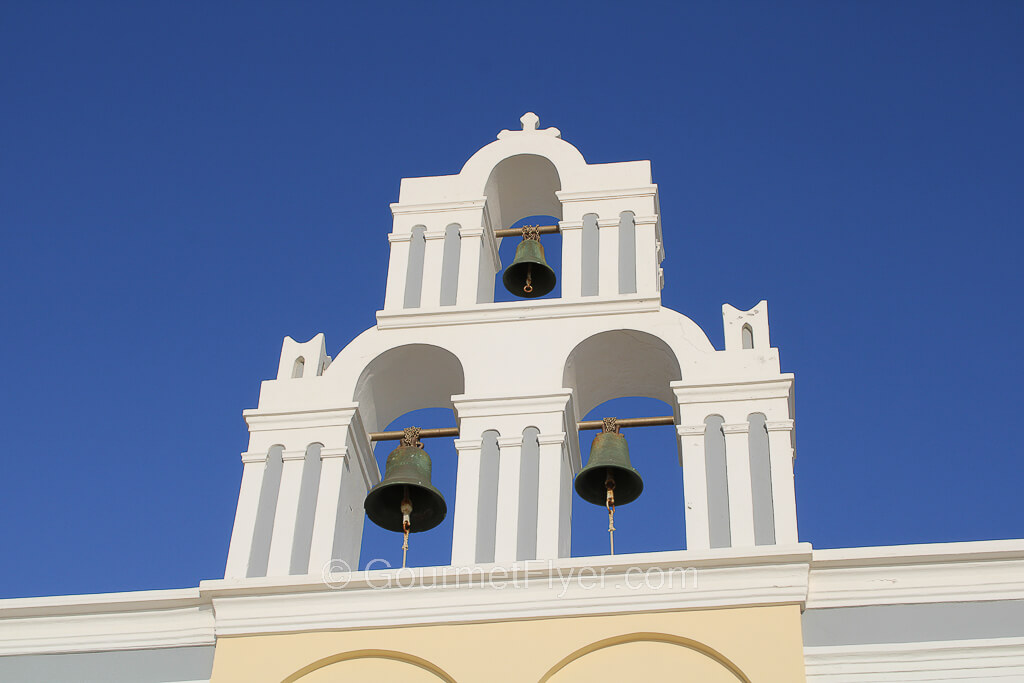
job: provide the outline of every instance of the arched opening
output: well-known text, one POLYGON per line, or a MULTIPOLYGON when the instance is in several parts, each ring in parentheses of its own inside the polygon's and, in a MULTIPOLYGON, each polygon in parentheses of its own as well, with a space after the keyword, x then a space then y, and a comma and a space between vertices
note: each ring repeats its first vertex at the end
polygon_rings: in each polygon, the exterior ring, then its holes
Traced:
POLYGON ((750 463, 755 542, 756 545, 772 545, 776 543, 768 434, 766 428, 766 416, 760 412, 748 415, 748 443, 750 463))
POLYGON ((495 225, 502 228, 513 227, 516 222, 526 217, 538 215, 551 216, 562 219, 562 206, 555 193, 561 189, 561 182, 556 168, 546 157, 524 154, 508 157, 494 166, 485 185, 484 193, 487 199, 487 211, 495 225))
POLYGON ((744 349, 754 349, 754 341, 753 330, 749 324, 744 324, 741 331, 742 347, 744 349))
POLYGON ((446 227, 443 247, 440 301, 441 306, 450 306, 456 303, 459 272, 460 252, 461 246, 459 229, 459 224, 451 224, 446 227))
POLYGON ((294 378, 299 378, 303 377, 305 360, 303 356, 300 356, 294 360, 291 377, 294 378))
POLYGON ((583 219, 583 223, 581 239, 581 296, 596 296, 599 292, 599 268, 600 246, 598 222, 598 214, 586 214, 583 219))
POLYGON ((269 448, 259 496, 252 543, 246 576, 251 577, 266 576, 281 479, 283 445, 274 445, 269 448))
MULTIPOLYGON (((614 519, 615 554, 683 549, 685 545, 685 524, 682 473, 677 457, 675 426, 664 426, 622 429, 628 448, 631 465, 638 471, 644 482, 643 492, 634 502, 616 507, 614 519)), ((608 514, 605 508, 585 501, 572 491, 572 557, 579 557, 609 554, 608 514)), ((607 401, 597 406, 584 416, 583 420, 599 420, 605 417, 624 417, 670 415, 673 409, 663 401, 639 397, 623 397, 607 401)), ((583 466, 589 462, 592 441, 599 431, 580 431, 580 449, 583 466)))
MULTIPOLYGON (((457 457, 453 437, 422 439, 423 448, 430 457, 432 466, 431 484, 441 492, 447 504, 447 514, 442 523, 428 531, 410 533, 407 567, 427 567, 450 565, 455 504, 457 457)), ((359 565, 360 569, 384 569, 401 567, 403 535, 383 529, 364 518, 359 565)), ((455 413, 451 409, 427 408, 406 412, 382 427, 381 431, 401 430, 409 426, 430 427, 456 427, 455 413)), ((399 441, 383 441, 374 443, 374 456, 382 476, 386 476, 386 461, 389 454, 399 445, 399 441)))
POLYGON ((303 668, 284 679, 284 683, 315 683, 342 680, 400 680, 412 683, 432 681, 442 681, 446 683, 454 683, 454 679, 439 667, 424 659, 410 654, 391 650, 366 649, 337 654, 317 661, 303 668))
MULTIPOLYGON (((353 398, 358 403, 365 428, 369 432, 398 430, 412 426, 427 428, 457 426, 450 396, 464 393, 464 375, 461 363, 455 355, 440 347, 424 344, 411 344, 391 349, 379 355, 367 365, 357 382, 353 398)), ((447 565, 450 561, 457 461, 453 437, 424 439, 423 444, 432 461, 431 483, 445 496, 448 512, 444 521, 433 529, 411 535, 408 566, 430 566, 447 565)), ((382 569, 401 565, 402 535, 381 529, 372 523, 364 522, 359 568, 382 569)), ((398 445, 398 441, 383 441, 375 443, 374 452, 382 477, 386 472, 386 457, 398 445)))
POLYGON ((709 539, 711 548, 723 548, 732 546, 731 534, 727 463, 726 456, 726 443, 723 429, 724 419, 718 415, 710 415, 705 420, 705 464, 707 488, 707 500, 709 520, 709 539))
MULTIPOLYGON (((611 330, 594 335, 579 343, 568 356, 563 374, 563 386, 574 389, 577 419, 594 420, 605 418, 672 415, 675 398, 670 387, 671 382, 681 379, 679 364, 673 351, 664 341, 648 333, 635 330, 611 330)), ((685 533, 682 474, 679 464, 675 427, 669 426, 624 429, 632 466, 638 470, 644 481, 644 492, 637 500, 616 510, 615 550, 617 554, 683 548, 685 533)), ((572 527, 572 556, 603 555, 609 553, 608 521, 606 509, 580 500, 574 493, 572 527)), ((591 444, 596 432, 580 432, 580 450, 585 465, 589 458, 591 444)))

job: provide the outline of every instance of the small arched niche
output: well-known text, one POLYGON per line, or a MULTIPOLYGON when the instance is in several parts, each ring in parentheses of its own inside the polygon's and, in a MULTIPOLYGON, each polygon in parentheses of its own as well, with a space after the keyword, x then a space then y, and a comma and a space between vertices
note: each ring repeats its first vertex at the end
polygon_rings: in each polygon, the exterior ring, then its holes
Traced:
POLYGON ((562 215, 562 206, 555 193, 561 189, 561 182, 554 164, 543 156, 524 154, 509 157, 498 163, 492 170, 485 185, 488 212, 496 228, 505 228, 526 217, 537 215, 549 215, 560 219, 562 215))
POLYGON ((681 380, 681 373, 679 363, 672 349, 662 340, 648 333, 635 330, 622 329, 602 332, 583 340, 569 354, 563 370, 563 386, 575 390, 577 418, 584 416, 598 405, 614 398, 631 396, 657 399, 671 406, 675 400, 669 382, 681 380))
POLYGON ((370 432, 381 431, 383 427, 405 413, 424 408, 440 408, 453 409, 451 396, 464 393, 465 383, 462 364, 453 353, 440 347, 426 344, 410 344, 389 349, 375 358, 365 367, 356 384, 353 398, 358 404, 365 428, 370 432))

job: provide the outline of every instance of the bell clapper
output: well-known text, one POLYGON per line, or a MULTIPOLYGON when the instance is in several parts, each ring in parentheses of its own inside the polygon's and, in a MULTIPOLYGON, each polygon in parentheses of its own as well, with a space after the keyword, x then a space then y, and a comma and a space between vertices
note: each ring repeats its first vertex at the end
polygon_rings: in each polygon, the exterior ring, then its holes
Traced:
POLYGON ((606 507, 608 511, 609 523, 610 554, 614 556, 614 533, 615 529, 614 524, 614 518, 615 504, 614 493, 615 483, 610 469, 607 471, 605 483, 606 491, 606 507))
POLYGON ((404 536, 402 549, 403 553, 402 568, 406 568, 406 562, 407 556, 409 535, 411 526, 410 515, 412 511, 412 505, 409 497, 407 485, 404 489, 404 496, 400 509, 404 518, 402 523, 404 536))
POLYGON ((532 264, 529 264, 527 268, 527 274, 523 291, 526 293, 530 293, 533 291, 532 282, 532 264))

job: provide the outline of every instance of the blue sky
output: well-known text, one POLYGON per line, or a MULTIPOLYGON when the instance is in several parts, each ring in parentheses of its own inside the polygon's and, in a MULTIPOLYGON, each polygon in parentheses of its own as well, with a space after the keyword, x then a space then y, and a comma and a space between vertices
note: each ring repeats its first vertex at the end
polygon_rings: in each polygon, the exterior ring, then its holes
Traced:
MULTIPOLYGON (((745 309, 766 298, 783 369, 797 374, 797 486, 801 537, 818 548, 1024 537, 1019 404, 1024 326, 1018 312, 1024 211, 1024 45, 1024 4, 1004 2, 866 2, 518 3, 498 8, 478 3, 343 3, 4 2, 0 8, 0 356, 4 359, 0 412, 4 467, 0 483, 0 597, 189 586, 222 575, 247 437, 240 410, 256 406, 260 381, 275 376, 282 336, 303 340, 324 331, 332 355, 373 322, 383 300, 391 203, 402 177, 454 173, 473 152, 531 109, 594 162, 651 159, 660 195, 667 254, 664 302, 695 320, 721 349, 721 303, 745 309)), ((682 547, 679 504, 670 486, 621 511, 621 549, 682 547)), ((650 482, 678 476, 671 434, 630 438, 636 463, 650 482)), ((577 515, 576 551, 603 552, 602 512, 577 515)), ((414 540, 419 564, 445 556, 451 526, 414 540)), ((394 537, 368 533, 363 556, 397 557, 394 537)), ((435 453, 442 488, 452 489, 452 456, 440 442, 435 453)))

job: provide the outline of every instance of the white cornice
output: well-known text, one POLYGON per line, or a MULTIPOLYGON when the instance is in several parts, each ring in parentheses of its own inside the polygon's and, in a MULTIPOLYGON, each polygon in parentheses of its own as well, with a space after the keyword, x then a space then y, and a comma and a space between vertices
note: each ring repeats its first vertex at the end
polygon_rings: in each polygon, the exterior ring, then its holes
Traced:
POLYGON ((201 596, 198 587, 192 589, 0 600, 0 655, 56 653, 209 645, 214 644, 214 619, 209 599, 201 596))
POLYGON ((930 544, 814 551, 807 607, 818 608, 913 603, 1024 599, 1024 540, 959 543, 930 544))
POLYGON ((804 648, 807 678, 810 683, 821 681, 831 683, 861 683, 868 681, 879 683, 905 683, 909 681, 928 681, 953 680, 974 681, 1015 681, 1024 680, 1024 638, 996 638, 952 641, 811 647, 804 648))
POLYGON ((415 214, 449 212, 479 209, 483 209, 486 202, 486 198, 481 198, 476 200, 413 204, 391 203, 390 206, 393 216, 405 214, 415 214))
POLYGON ((554 194, 563 203, 578 202, 600 200, 621 199, 643 197, 656 197, 658 192, 656 184, 632 188, 583 191, 558 191, 554 194))
POLYGON ((433 309, 405 309, 398 311, 378 311, 376 315, 378 330, 503 322, 518 322, 524 320, 566 318, 585 316, 625 314, 660 311, 661 305, 660 297, 625 295, 612 299, 598 301, 553 299, 536 301, 521 301, 440 307, 433 309))
POLYGON ((738 381, 716 384, 706 384, 692 385, 679 381, 671 382, 670 386, 680 404, 715 403, 733 401, 762 400, 775 398, 788 399, 793 383, 793 374, 783 373, 776 378, 761 380, 738 381))
POLYGON ((259 580, 202 582, 201 590, 211 598, 217 613, 217 635, 231 635, 437 623, 458 623, 511 619, 777 604, 801 604, 805 595, 810 547, 806 544, 766 550, 755 555, 717 551, 713 554, 685 551, 568 559, 501 565, 354 572, 344 587, 334 589, 313 577, 294 577, 289 584, 272 584, 259 580))
POLYGON ((248 409, 243 411, 243 416, 249 427, 250 432, 269 431, 288 429, 303 429, 313 427, 345 427, 350 425, 356 413, 357 403, 341 408, 335 408, 319 410, 303 410, 291 412, 278 412, 262 411, 258 409, 248 409))

